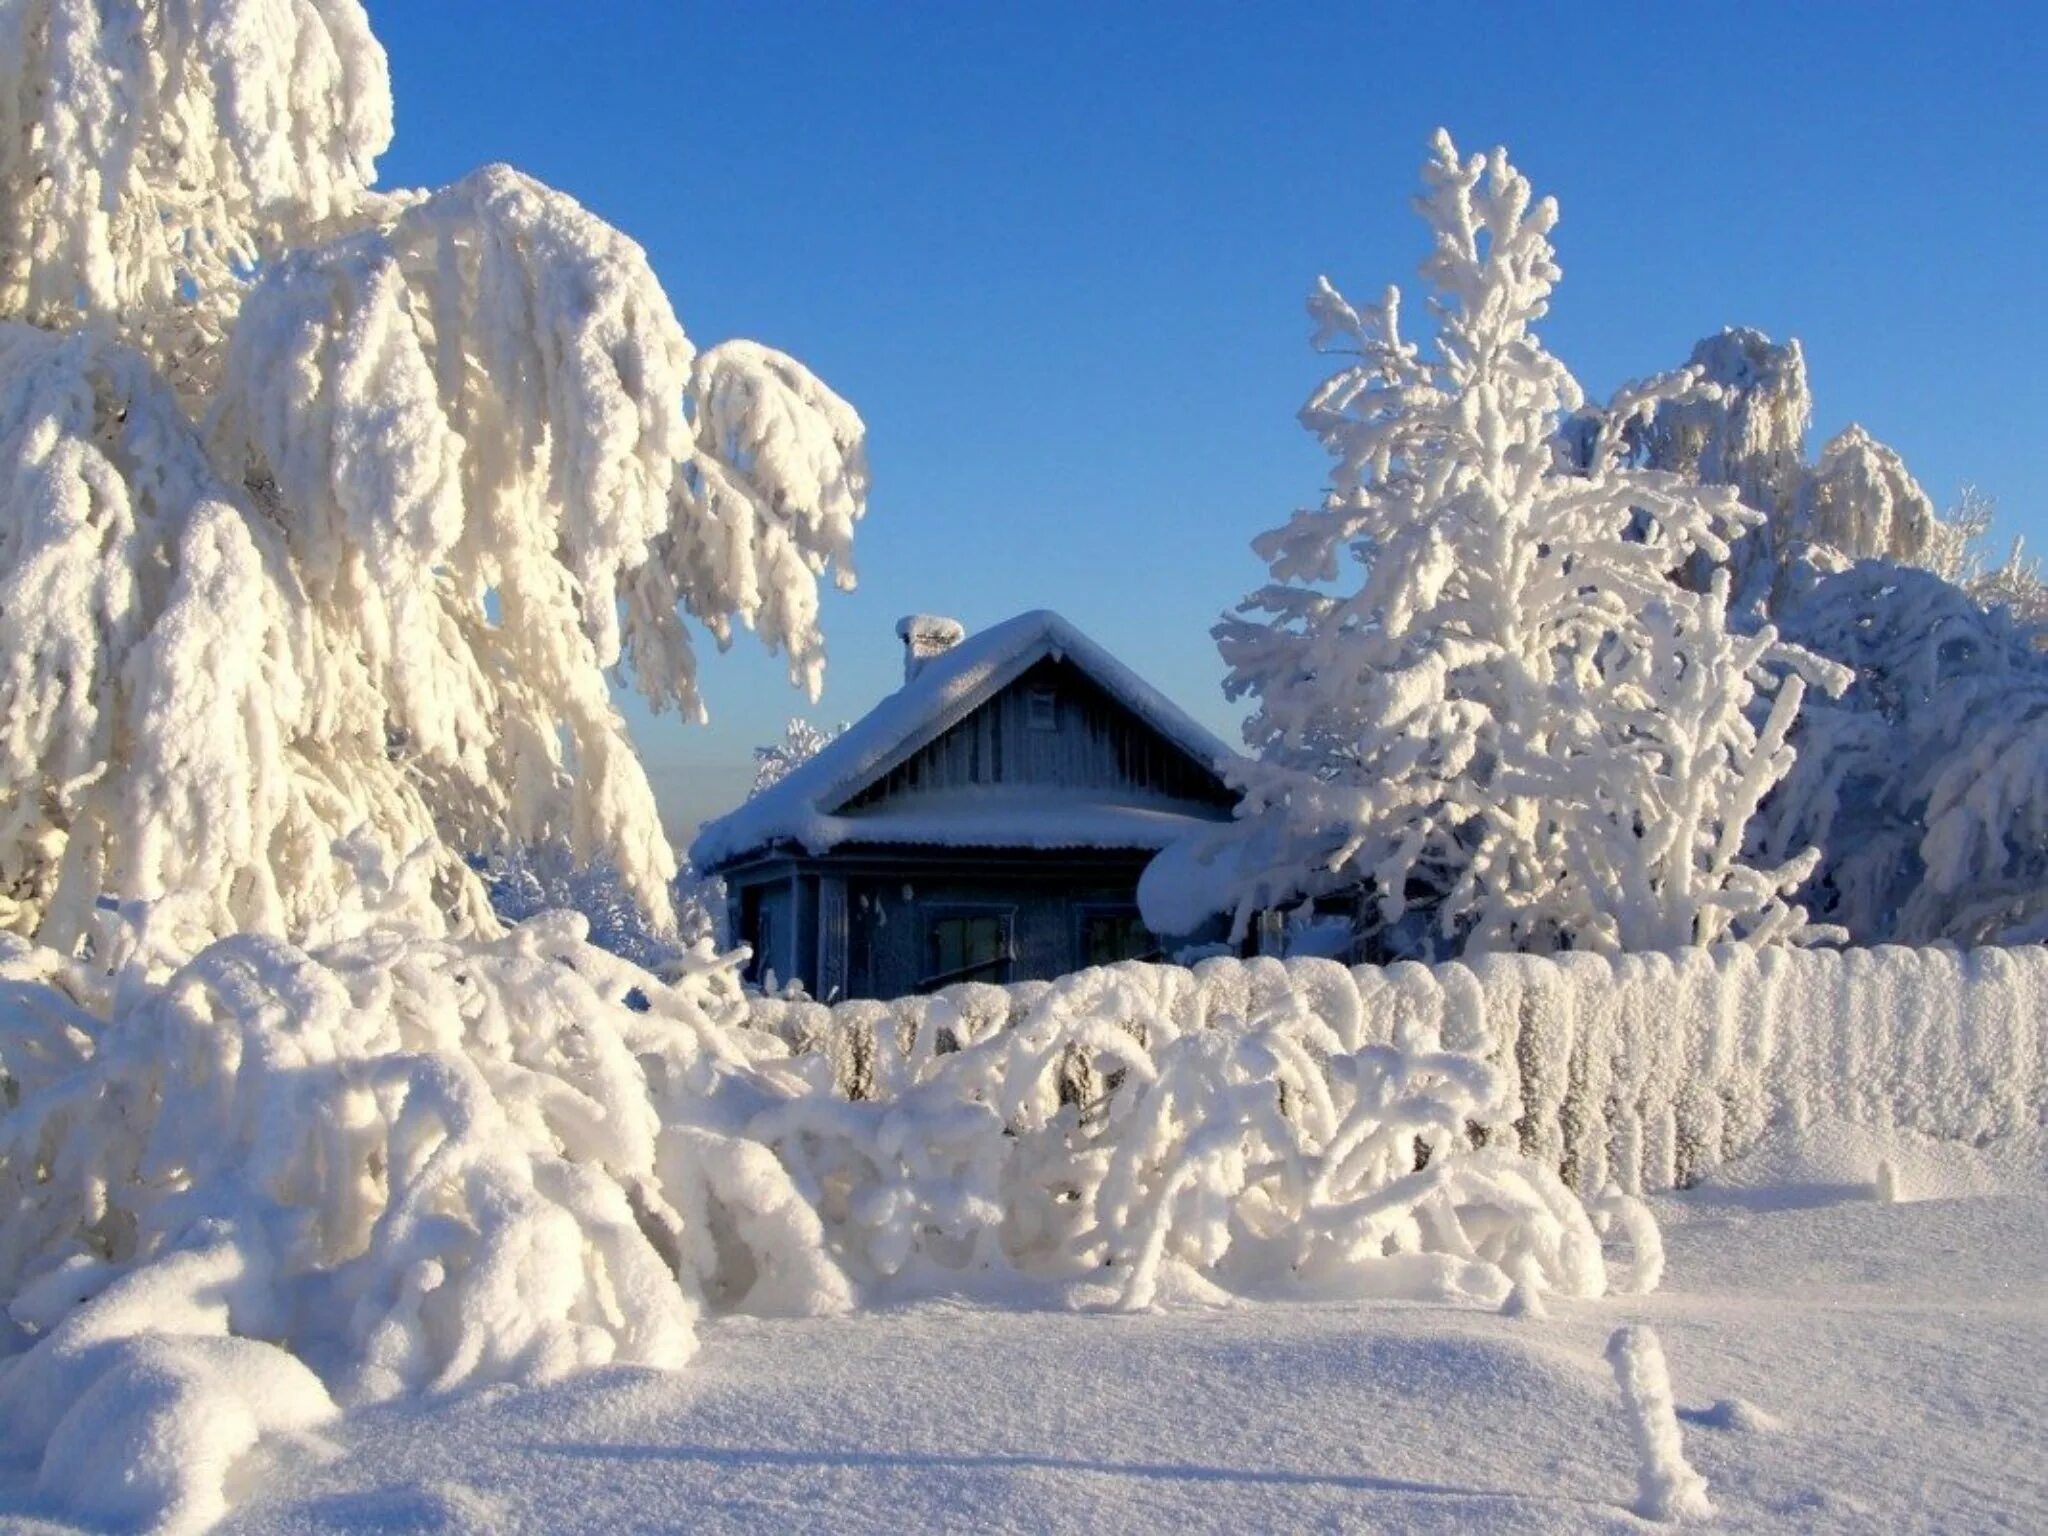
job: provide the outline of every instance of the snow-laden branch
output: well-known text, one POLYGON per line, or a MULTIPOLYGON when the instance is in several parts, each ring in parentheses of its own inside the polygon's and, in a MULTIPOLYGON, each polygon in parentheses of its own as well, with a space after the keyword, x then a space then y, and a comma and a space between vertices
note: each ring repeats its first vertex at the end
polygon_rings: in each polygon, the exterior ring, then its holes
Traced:
POLYGON ((0 11, 0 313, 54 328, 90 323, 138 344, 182 389, 202 389, 215 375, 218 347, 246 273, 327 224, 356 216, 392 132, 393 110, 386 59, 357 0, 161 0, 109 6, 94 0, 23 0, 0 11))
POLYGON ((814 696, 824 667, 818 591, 826 571, 851 584, 850 544, 868 485, 860 418, 796 361, 748 342, 695 352, 639 246, 561 194, 499 166, 431 194, 375 195, 366 189, 391 120, 386 61, 353 0, 161 0, 126 6, 33 0, 0 17, 0 550, 7 552, 0 674, 9 721, 0 766, 0 922, 63 946, 78 943, 96 902, 201 895, 214 928, 306 937, 339 911, 362 857, 389 866, 424 849, 438 906, 456 926, 493 926, 466 857, 514 845, 556 845, 611 869, 662 926, 675 859, 612 693, 616 679, 701 718, 690 615, 724 645, 736 624, 753 628, 814 696))

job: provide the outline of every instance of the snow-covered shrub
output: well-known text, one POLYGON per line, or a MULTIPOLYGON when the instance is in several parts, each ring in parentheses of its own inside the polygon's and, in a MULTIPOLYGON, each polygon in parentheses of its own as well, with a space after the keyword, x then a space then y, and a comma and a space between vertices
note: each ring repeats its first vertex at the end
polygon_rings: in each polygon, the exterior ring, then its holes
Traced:
MULTIPOLYGON (((840 1096, 875 1101, 844 1124, 870 1128, 895 1096, 943 1079, 961 1057, 977 1062, 968 1097, 1000 1109, 1026 1083, 1049 1122, 1075 1106, 1108 1106, 1129 1082, 1147 1092, 1159 1069, 1153 1048, 1186 1037, 1276 1029, 1289 1039, 1383 1045, 1435 1040, 1433 1049, 1482 1063, 1498 1082, 1462 1111, 1475 1147, 1519 1149, 1577 1190, 1600 1230, 1632 1250, 1627 1283, 1651 1286, 1663 1262, 1654 1227, 1641 1227, 1634 1205, 1609 1198, 1687 1185, 1754 1147, 1773 1123, 1834 1120, 1977 1144, 2048 1124, 2048 951, 2039 947, 1834 950, 1727 946, 1650 955, 1488 956, 1471 963, 1343 968, 1325 960, 1207 960, 1192 970, 1129 964, 1045 983, 959 988, 885 1004, 748 1001, 754 1025, 828 1061, 840 1096), (1140 1032, 1047 1034, 1067 1019, 1093 1019, 1104 1009, 1140 1032), (1029 1038, 1061 1042, 1019 1062, 1007 1054, 1029 1038), (1132 1076, 1123 1056, 1136 1050, 1151 1064, 1132 1076)), ((1277 1067, 1273 1094, 1295 1100, 1277 1067)), ((1017 1122, 1005 1109, 997 1118, 1013 1136, 1017 1122)))
POLYGON ((1351 977, 1329 962, 1209 963, 1194 970, 1126 964, 1070 976, 1041 989, 1007 1028, 994 1008, 962 1008, 949 996, 830 1009, 835 1035, 861 1038, 878 1063, 858 1098, 799 1098, 775 1106, 748 1129, 773 1146, 818 1208, 834 1251, 863 1280, 908 1276, 951 1283, 993 1268, 1044 1278, 1112 1280, 1124 1307, 1151 1306, 1162 1287, 1460 1299, 1498 1305, 1518 1280, 1538 1290, 1585 1297, 1608 1288, 1600 1240, 1584 1207, 1550 1170, 1505 1144, 1473 1149, 1467 1128, 1509 1118, 1505 1077, 1474 1052, 1447 1048, 1435 1023, 1400 1019, 1387 1035, 1369 1035, 1351 977))
POLYGON ((702 715, 688 614, 725 645, 737 623, 788 656, 792 679, 815 694, 822 672, 818 580, 833 567, 842 582, 867 483, 860 419, 797 362, 747 342, 695 350, 639 246, 562 195, 500 165, 428 194, 368 190, 392 123, 387 64, 357 0, 26 0, 0 23, 0 595, 0 923, 69 951, 87 935, 97 901, 204 897, 209 928, 300 937, 345 905, 356 864, 334 846, 350 838, 392 861, 426 848, 439 906, 459 926, 494 927, 466 855, 513 843, 566 843, 580 863, 606 862, 660 924, 674 859, 606 679, 624 675, 656 706, 702 715))
POLYGON ((1148 871, 1139 899, 1156 931, 1183 932, 1199 917, 1183 894, 1221 887, 1243 927, 1255 911, 1331 892, 1362 888, 1382 936, 1429 953, 1572 948, 1628 952, 1734 939, 1762 943, 1799 934, 1804 916, 1782 898, 1806 874, 1810 853, 1770 869, 1745 862, 1741 835, 1759 799, 1791 762, 1783 745, 1804 685, 1769 668, 1774 637, 1731 632, 1725 581, 1694 592, 1673 578, 1695 558, 1725 559, 1729 540, 1758 518, 1728 487, 1633 465, 1623 427, 1704 388, 1691 372, 1628 387, 1597 421, 1576 461, 1557 452, 1561 419, 1581 403, 1580 387, 1534 334, 1559 274, 1549 236, 1558 214, 1498 152, 1464 161, 1440 133, 1417 202, 1435 243, 1426 264, 1437 334, 1426 344, 1403 336, 1398 292, 1356 307, 1323 282, 1309 302, 1318 346, 1355 359, 1316 389, 1300 416, 1336 461, 1325 500, 1254 542, 1272 580, 1215 629, 1231 695, 1256 701, 1245 735, 1258 757, 1228 770, 1243 795, 1238 822, 1172 850, 1148 871), (1411 933, 1400 925, 1411 907, 1428 913, 1432 932, 1411 933), (1750 717, 1759 689, 1774 696, 1759 722, 1750 717))
POLYGON ((1751 835, 1766 859, 1809 844, 1829 850, 1803 893, 1817 916, 1844 927, 1857 942, 1979 942, 2048 931, 2048 661, 2034 629, 1929 572, 1868 560, 1820 581, 1784 603, 1779 619, 1788 640, 1850 668, 1855 682, 1838 698, 1810 704, 1793 737, 1798 761, 1764 807, 1751 835))
POLYGON ((245 934, 188 950, 189 923, 175 902, 100 919, 91 962, 6 939, 0 977, 0 1286, 14 1358, 0 1360, 0 1443, 38 1459, 47 1491, 81 1509, 119 1513, 95 1484, 110 1468, 85 1450, 135 1457, 128 1498, 198 1520, 217 1507, 226 1462, 262 1429, 306 1425, 344 1403, 495 1381, 535 1382, 610 1361, 674 1367, 692 1352, 694 1315, 704 1303, 790 1312, 843 1309, 851 1295, 812 1212, 768 1149, 736 1133, 764 1100, 826 1091, 821 1063, 794 1061, 772 1036, 735 1027, 742 999, 731 963, 701 952, 668 984, 589 943, 581 917, 550 913, 493 940, 443 938, 411 917, 402 887, 425 881, 425 864, 401 871, 376 908, 302 946, 245 934))

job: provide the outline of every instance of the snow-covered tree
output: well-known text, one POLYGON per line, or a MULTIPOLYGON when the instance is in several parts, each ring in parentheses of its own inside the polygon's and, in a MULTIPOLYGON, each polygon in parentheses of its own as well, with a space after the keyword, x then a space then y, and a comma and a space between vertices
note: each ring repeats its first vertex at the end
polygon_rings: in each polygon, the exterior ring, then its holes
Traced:
POLYGON ((674 858, 607 682, 620 675, 658 707, 703 716, 688 616, 726 645, 736 624, 752 628, 814 697, 823 671, 817 583, 832 568, 843 585, 867 482, 859 417, 797 362, 747 342, 696 351, 638 246, 560 194, 500 165, 430 193, 372 191, 374 164, 392 133, 388 68, 358 0, 25 0, 0 16, 0 714, 0 923, 68 949, 100 900, 201 894, 214 928, 304 933, 336 909, 370 852, 386 863, 428 850, 440 909, 487 928, 490 908, 463 856, 510 844, 564 843, 580 862, 608 861, 637 902, 665 922, 674 858))
POLYGON ((582 915, 589 923, 589 942, 659 975, 677 974, 693 951, 715 952, 718 922, 715 910, 724 902, 722 882, 698 875, 685 863, 670 887, 674 924, 658 927, 609 864, 580 865, 560 844, 546 847, 513 849, 478 861, 496 916, 506 923, 521 923, 543 912, 568 911, 582 915))
POLYGON ((2029 931, 2048 917, 2048 658, 2038 646, 2039 632, 2001 607, 1988 610, 1969 592, 1926 571, 1870 560, 1823 579, 1783 607, 1786 638, 1849 667, 1855 682, 1836 700, 1815 700, 1798 725, 1796 765, 1766 804, 1753 835, 1765 858, 1811 843, 1829 850, 1805 893, 1817 916, 1842 926, 1859 942, 1984 942, 2029 931))
POLYGON ((808 761, 846 729, 846 721, 824 728, 800 717, 792 717, 787 721, 783 740, 754 748, 755 773, 748 798, 758 795, 787 776, 795 768, 808 761))
MULTIPOLYGON (((1956 507, 1940 512, 1897 452, 1854 423, 1828 441, 1811 463, 1805 455, 1813 402, 1803 350, 1796 338, 1780 344, 1751 328, 1730 328, 1695 344, 1689 364, 1711 388, 1664 401, 1629 420, 1612 423, 1636 463, 1733 488, 1762 518, 1733 543, 1729 561, 1737 610, 1769 617, 1816 578, 1871 558, 1928 570, 2028 617, 2048 610, 2036 571, 2022 559, 2018 544, 2003 566, 1987 568, 1980 550, 1993 518, 1991 502, 1967 487, 1956 507)), ((1565 434, 1568 453, 1581 459, 1607 424, 1604 411, 1592 407, 1575 418, 1565 434)), ((1685 574, 1697 586, 1711 579, 1711 567, 1698 562, 1685 574)))
POLYGON ((1578 385, 1534 334, 1559 274, 1549 237, 1557 212, 1499 152, 1463 160, 1441 133, 1423 170, 1436 333, 1427 347, 1403 335, 1398 293, 1355 307, 1324 281, 1309 301, 1318 346, 1353 358, 1315 390, 1300 416, 1336 461, 1324 501, 1254 542, 1273 579, 1216 629, 1231 695, 1256 701, 1245 734, 1258 759, 1232 771, 1243 796, 1238 822, 1191 857, 1227 874, 1241 926, 1256 909, 1362 884, 1384 926, 1419 904, 1431 917, 1435 941, 1469 949, 1659 949, 1731 938, 1762 942, 1799 933, 1804 915, 1783 898, 1809 868, 1810 853, 1764 869, 1743 860, 1743 831, 1760 798, 1790 764, 1784 741, 1800 702, 1801 681, 1766 671, 1775 637, 1730 632, 1725 576, 1694 592, 1672 579, 1696 555, 1725 559, 1729 539, 1757 520, 1732 489, 1632 464, 1623 428, 1703 392, 1693 372, 1625 389, 1584 438, 1577 463, 1557 448, 1561 423, 1583 400, 1578 385), (1761 727, 1750 716, 1758 688, 1775 693, 1761 727))

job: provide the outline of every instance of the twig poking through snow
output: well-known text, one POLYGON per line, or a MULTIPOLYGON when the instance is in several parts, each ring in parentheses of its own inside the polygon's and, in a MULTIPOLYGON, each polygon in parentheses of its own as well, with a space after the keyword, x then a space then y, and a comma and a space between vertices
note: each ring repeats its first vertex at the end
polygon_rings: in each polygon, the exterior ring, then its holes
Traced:
POLYGON ((1633 1511, 1645 1519, 1662 1522, 1712 1518, 1714 1510, 1707 1497, 1706 1481, 1685 1459, 1669 1377, 1661 1345, 1654 1331, 1644 1326, 1626 1326, 1614 1332, 1606 1350, 1629 1418, 1638 1461, 1638 1496, 1633 1511))

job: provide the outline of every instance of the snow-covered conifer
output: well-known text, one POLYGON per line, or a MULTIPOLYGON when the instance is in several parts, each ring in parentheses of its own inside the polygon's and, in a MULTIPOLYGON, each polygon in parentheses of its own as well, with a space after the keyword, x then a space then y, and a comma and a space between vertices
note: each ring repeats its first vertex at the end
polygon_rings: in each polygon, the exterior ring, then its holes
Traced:
POLYGON ((564 196, 501 166, 428 194, 368 191, 392 119, 386 63, 356 0, 31 1, 7 11, 0 62, 0 564, 8 590, 0 621, 0 917, 16 931, 70 947, 97 901, 201 892, 215 929, 302 934, 338 907, 356 864, 334 850, 346 838, 390 861, 429 849, 442 910, 489 928, 489 907, 463 856, 511 844, 564 844, 580 863, 608 862, 632 896, 665 923, 674 860, 608 681, 626 677, 655 705, 703 716, 687 615, 725 646, 739 624, 788 657, 791 679, 815 696, 822 677, 818 579, 833 566, 843 585, 867 480, 859 417, 796 361, 746 342, 695 351, 639 247, 564 196))
POLYGON ((1499 152, 1463 160, 1441 133, 1423 172, 1437 335, 1426 345, 1405 336, 1398 292, 1356 307, 1324 281, 1309 301, 1318 347, 1354 358, 1315 390, 1300 416, 1337 462, 1324 501, 1254 542, 1273 579, 1216 629, 1231 695, 1256 701, 1245 732, 1258 760, 1231 770, 1244 795, 1239 821, 1190 857, 1229 871, 1240 926, 1259 908, 1363 884, 1387 926, 1418 902, 1432 914, 1436 940, 1484 949, 1654 949, 1733 938, 1766 941, 1798 932, 1803 916, 1782 899, 1807 859, 1759 869, 1742 860, 1742 831, 1758 801, 1790 763, 1784 744, 1802 689, 1765 671, 1774 637, 1730 632, 1724 581, 1691 592, 1671 578, 1697 554, 1714 561, 1755 517, 1729 488, 1631 464, 1623 428, 1699 393, 1691 373, 1625 389, 1584 438, 1578 463, 1557 448, 1561 422, 1582 403, 1578 384, 1534 335, 1559 274, 1549 237, 1557 212, 1499 152), (1776 689, 1762 725, 1749 718, 1758 688, 1776 689))

